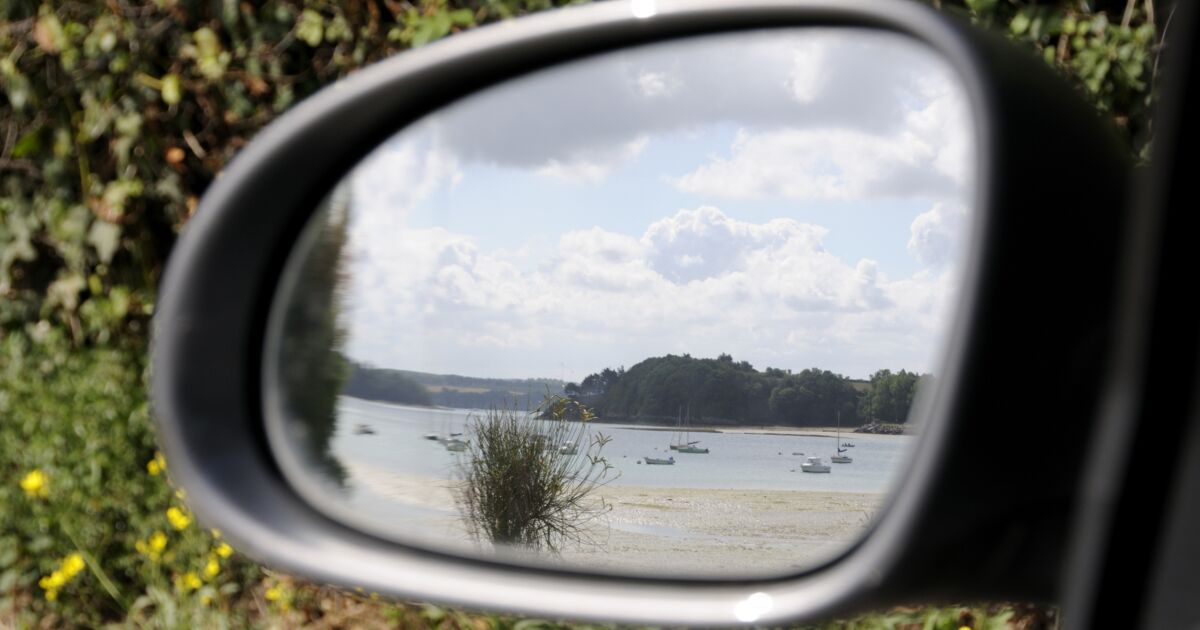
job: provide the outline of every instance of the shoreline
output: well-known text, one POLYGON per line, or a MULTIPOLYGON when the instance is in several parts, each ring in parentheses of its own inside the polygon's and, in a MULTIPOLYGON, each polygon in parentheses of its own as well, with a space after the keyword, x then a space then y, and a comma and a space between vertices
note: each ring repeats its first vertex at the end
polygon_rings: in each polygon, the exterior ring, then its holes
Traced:
MULTIPOLYGON (((803 437, 829 437, 835 435, 838 430, 836 426, 800 427, 784 425, 716 425, 691 426, 687 429, 692 433, 749 434, 803 437)), ((368 403, 421 411, 447 412, 469 414, 483 414, 488 410, 447 407, 435 405, 422 405, 360 398, 348 395, 343 396, 368 403)), ((679 427, 672 424, 637 423, 617 418, 610 419, 596 418, 590 422, 598 424, 617 425, 633 430, 646 431, 680 431, 679 427)), ((905 425, 879 425, 875 422, 853 427, 849 427, 841 432, 846 435, 868 435, 890 437, 917 437, 917 433, 901 433, 866 431, 861 433, 858 429, 871 426, 907 426, 905 425)))
MULTIPOLYGON (((836 427, 798 427, 765 425, 761 426, 738 426, 719 425, 698 428, 693 426, 688 430, 692 433, 706 433, 752 435, 765 435, 795 437, 803 437, 836 438, 839 431, 836 427)), ((632 425, 616 422, 601 422, 605 424, 618 424, 631 430, 648 431, 679 431, 678 427, 655 425, 632 425)), ((870 435, 889 438, 904 437, 917 437, 917 434, 907 433, 900 434, 882 433, 857 433, 852 430, 840 430, 843 437, 852 439, 856 436, 870 435)))
MULTIPOLYGON (((522 558, 554 565, 629 574, 675 576, 692 576, 719 570, 722 576, 765 576, 811 568, 845 551, 866 529, 887 495, 876 493, 807 490, 751 490, 720 488, 672 488, 607 485, 596 488, 589 502, 604 511, 584 527, 584 542, 567 545, 558 556, 544 555, 522 558)), ((379 527, 412 542, 477 556, 481 551, 471 540, 453 499, 453 480, 393 473, 373 466, 359 464, 350 466, 350 483, 369 492, 352 506, 379 527)), ((485 555, 523 559, 513 550, 482 551, 485 555)))

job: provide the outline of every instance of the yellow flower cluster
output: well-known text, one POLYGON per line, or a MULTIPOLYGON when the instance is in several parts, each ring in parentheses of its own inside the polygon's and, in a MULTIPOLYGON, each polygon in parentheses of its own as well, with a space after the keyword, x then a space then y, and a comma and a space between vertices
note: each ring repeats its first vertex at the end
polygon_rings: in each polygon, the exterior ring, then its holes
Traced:
MULTIPOLYGON (((205 579, 210 581, 218 576, 221 568, 220 561, 231 556, 233 552, 232 547, 224 542, 220 542, 216 547, 211 550, 202 572, 205 579)), ((215 529, 211 531, 214 539, 220 540, 220 531, 215 529)))
POLYGON ((156 452, 155 457, 146 464, 148 474, 152 476, 156 476, 162 473, 166 470, 166 462, 162 452, 156 452))
POLYGON ((141 554, 148 557, 153 561, 157 562, 159 559, 168 542, 167 536, 161 531, 155 531, 148 540, 139 540, 135 542, 135 549, 141 554))
POLYGON ((35 498, 44 498, 48 496, 49 492, 49 478, 39 469, 34 469, 26 474, 20 481, 20 485, 27 496, 35 498))
POLYGON ((44 590, 46 599, 52 601, 57 599, 58 591, 87 566, 81 554, 76 552, 69 555, 62 560, 58 569, 39 580, 39 586, 44 590))
POLYGON ((287 611, 291 608, 292 593, 282 584, 276 583, 267 589, 264 594, 265 598, 280 610, 287 611))
POLYGON ((203 584, 195 572, 186 572, 179 580, 179 585, 184 591, 198 590, 203 584))
POLYGON ((184 530, 191 524, 192 520, 184 511, 177 507, 172 506, 168 509, 166 513, 167 518, 171 525, 177 530, 184 530))

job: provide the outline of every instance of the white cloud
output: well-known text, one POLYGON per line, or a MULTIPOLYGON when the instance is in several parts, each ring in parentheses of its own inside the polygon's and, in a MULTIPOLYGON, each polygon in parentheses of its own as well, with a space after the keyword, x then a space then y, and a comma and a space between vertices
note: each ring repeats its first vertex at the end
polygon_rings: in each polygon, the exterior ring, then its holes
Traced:
MULTIPOLYGON (((747 125, 739 131, 726 156, 712 156, 693 171, 671 180, 682 191, 718 198, 758 198, 779 196, 805 200, 817 199, 918 198, 937 199, 960 198, 971 188, 976 156, 972 120, 960 86, 947 75, 928 71, 914 74, 900 86, 894 86, 888 100, 899 109, 899 126, 881 128, 871 125, 870 112, 859 112, 863 119, 849 124, 802 125, 759 130, 747 125)), ((814 41, 797 46, 788 85, 798 100, 805 102, 828 98, 830 92, 845 88, 831 87, 825 62, 829 48, 814 41)), ((864 86, 859 86, 859 99, 879 98, 864 86)))
POLYGON ((580 152, 564 159, 553 158, 535 170, 537 174, 571 182, 597 183, 605 179, 613 169, 637 157, 647 145, 648 137, 639 137, 625 144, 616 146, 603 146, 580 152))
POLYGON ((911 224, 910 235, 907 245, 908 252, 921 263, 927 266, 940 266, 956 260, 964 235, 963 231, 967 220, 967 212, 961 204, 950 204, 936 203, 930 210, 917 216, 911 224))
POLYGON ((630 159, 636 155, 621 150, 641 137, 660 138, 714 124, 736 124, 756 134, 782 129, 855 129, 871 135, 895 134, 908 123, 909 112, 940 93, 962 91, 942 60, 909 38, 873 30, 807 28, 725 36, 695 37, 602 55, 548 69, 478 93, 436 114, 446 144, 463 161, 537 170, 576 181, 590 182, 610 171, 617 158, 630 159))
POLYGON ((636 79, 636 86, 639 93, 643 96, 649 98, 669 97, 677 92, 682 85, 682 81, 666 72, 643 71, 639 73, 636 79))
POLYGON ((798 354, 830 368, 854 360, 865 366, 896 365, 894 355, 912 354, 942 321, 943 302, 952 292, 944 274, 925 273, 892 281, 873 260, 844 261, 824 248, 825 228, 784 218, 758 224, 737 220, 710 206, 682 210, 651 223, 640 236, 623 235, 596 227, 565 233, 537 266, 516 266, 498 252, 481 251, 472 238, 438 228, 408 231, 383 254, 369 257, 375 263, 359 270, 351 348, 355 356, 384 363, 401 348, 410 356, 422 356, 433 362, 414 366, 434 370, 437 362, 489 356, 504 364, 504 352, 572 358, 591 371, 612 352, 643 357, 669 352, 690 352, 704 356, 737 349, 740 357, 765 365, 796 361, 798 354))
POLYGON ((798 42, 792 52, 792 66, 790 75, 787 82, 792 94, 798 102, 807 104, 816 101, 823 91, 827 77, 828 65, 826 58, 828 43, 818 40, 798 42))
POLYGON ((850 200, 868 198, 909 197, 941 197, 955 194, 957 187, 952 179, 932 166, 939 156, 935 148, 910 135, 881 138, 859 131, 840 129, 792 130, 759 133, 739 132, 732 145, 729 158, 715 157, 692 172, 674 179, 673 183, 682 191, 720 198, 760 198, 780 196, 795 199, 827 199, 850 200))

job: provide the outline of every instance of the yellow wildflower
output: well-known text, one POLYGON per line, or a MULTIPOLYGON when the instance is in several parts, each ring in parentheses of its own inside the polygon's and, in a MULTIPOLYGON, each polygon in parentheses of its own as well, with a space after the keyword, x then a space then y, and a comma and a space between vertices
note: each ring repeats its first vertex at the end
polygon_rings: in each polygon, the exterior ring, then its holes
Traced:
POLYGON ((61 572, 56 570, 49 575, 41 578, 38 583, 41 588, 48 591, 57 589, 66 584, 66 580, 61 572))
POLYGON ((169 522, 176 530, 182 530, 187 528, 190 524, 192 519, 184 511, 177 507, 172 507, 167 510, 166 515, 169 522))
POLYGON ((277 584, 267 589, 265 593, 265 597, 268 601, 272 602, 277 609, 284 611, 289 610, 291 605, 291 598, 290 594, 283 585, 277 584))
POLYGON ((45 591, 45 598, 50 601, 56 601, 59 590, 84 569, 86 565, 81 554, 76 552, 68 555, 60 562, 60 566, 49 575, 41 578, 37 584, 45 591))
POLYGON ((147 463, 146 467, 148 473, 152 476, 157 476, 166 470, 166 465, 165 458, 162 453, 156 451, 154 458, 147 463))
POLYGON ((209 558, 209 559, 204 569, 204 574, 206 578, 211 579, 217 576, 220 571, 220 567, 218 561, 214 558, 209 558))
POLYGON ((198 589, 202 586, 202 582, 195 572, 188 572, 182 577, 181 582, 184 588, 188 590, 194 590, 198 589))
POLYGON ((81 554, 76 552, 71 554, 64 559, 61 569, 68 579, 72 578, 86 567, 85 562, 81 554))
POLYGON ((216 554, 222 558, 228 558, 233 552, 232 548, 229 544, 222 542, 216 549, 216 554))
POLYGON ((48 477, 39 469, 34 469, 28 473, 21 479, 20 484, 27 496, 42 498, 48 496, 48 477))
POLYGON ((155 531, 148 541, 144 540, 139 540, 135 542, 135 548, 137 552, 148 557, 152 560, 157 562, 162 551, 166 548, 168 541, 167 537, 162 531, 155 531))
POLYGON ((201 596, 201 605, 207 606, 211 604, 213 599, 212 595, 207 593, 201 596))

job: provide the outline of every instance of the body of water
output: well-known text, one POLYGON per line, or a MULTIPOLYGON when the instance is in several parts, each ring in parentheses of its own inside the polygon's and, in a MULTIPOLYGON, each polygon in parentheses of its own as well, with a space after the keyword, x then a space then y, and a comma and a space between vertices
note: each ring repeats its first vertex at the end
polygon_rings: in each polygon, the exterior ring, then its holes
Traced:
MULTIPOLYGON (((851 464, 829 464, 837 443, 835 436, 692 432, 689 439, 710 450, 709 454, 688 454, 669 450, 669 444, 679 436, 673 432, 626 425, 591 423, 586 427, 590 435, 603 434, 611 439, 600 452, 614 468, 607 474, 613 486, 828 491, 885 493, 898 481, 914 438, 910 437, 843 433, 841 441, 856 444, 845 453, 854 459, 851 464), (806 458, 795 453, 819 457, 833 468, 830 474, 801 473, 800 465, 806 458), (644 457, 675 458, 675 465, 666 466, 644 464, 644 457)), ((469 439, 468 423, 479 411, 410 407, 343 397, 339 401, 339 424, 331 446, 337 458, 389 472, 450 480, 457 478, 458 460, 467 454, 450 452, 442 444, 422 437, 433 432, 442 435, 461 432, 469 439), (357 434, 354 429, 359 425, 368 425, 374 434, 357 434)))

